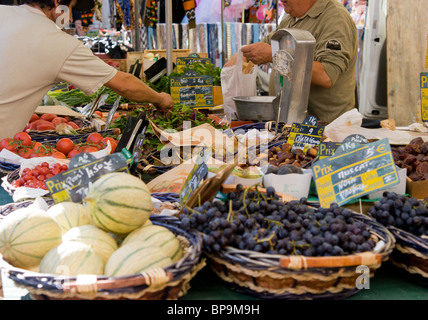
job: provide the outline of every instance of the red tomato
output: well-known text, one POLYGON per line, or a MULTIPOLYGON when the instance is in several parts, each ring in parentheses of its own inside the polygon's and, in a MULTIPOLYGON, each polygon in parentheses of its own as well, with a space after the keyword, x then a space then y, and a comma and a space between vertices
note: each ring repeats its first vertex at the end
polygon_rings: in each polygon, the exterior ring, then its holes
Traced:
POLYGON ((55 168, 53 168, 51 172, 52 172, 53 175, 59 174, 61 171, 61 169, 55 168))
POLYGON ((62 138, 57 142, 56 147, 56 149, 60 152, 64 153, 66 156, 74 147, 74 143, 71 139, 67 138, 62 138))
POLYGON ((65 118, 61 117, 57 117, 55 118, 51 121, 55 126, 62 123, 67 123, 67 120, 65 118))
POLYGON ((105 137, 100 141, 102 142, 106 144, 107 144, 107 141, 110 141, 110 143, 117 143, 117 142, 114 138, 110 137, 105 137))
POLYGON ((17 149, 16 148, 18 147, 17 142, 10 138, 5 138, 1 140, 0 144, 2 148, 6 149, 15 153, 17 153, 17 149))
POLYGON ((71 121, 70 120, 67 124, 71 126, 72 128, 76 130, 76 129, 80 129, 80 128, 75 122, 71 121))
POLYGON ((46 150, 44 146, 39 142, 35 141, 37 142, 33 142, 32 147, 35 151, 36 152, 42 152, 46 150))
POLYGON ((21 145, 24 146, 29 146, 32 144, 32 140, 30 135, 28 133, 24 132, 19 132, 14 135, 14 140, 21 141, 21 145))
POLYGON ((93 146, 89 146, 85 148, 84 151, 84 152, 88 153, 100 151, 99 150, 97 147, 93 146))
POLYGON ((47 121, 52 121, 55 117, 56 119, 57 115, 49 113, 45 114, 43 114, 40 118, 47 121))
POLYGON ((67 157, 64 153, 57 151, 56 151, 52 153, 52 157, 54 158, 61 159, 66 159, 67 157))
POLYGON ((31 123, 32 122, 40 119, 40 118, 37 114, 33 114, 30 118, 29 122, 31 123))
POLYGON ((36 120, 30 123, 30 125, 29 129, 32 130, 37 130, 37 126, 41 125, 42 124, 48 125, 52 125, 52 123, 48 121, 41 119, 37 119, 39 120, 36 120))
POLYGON ((34 152, 34 150, 32 148, 28 147, 20 147, 18 150, 18 155, 26 159, 29 159, 34 152))
POLYGON ((0 151, 9 146, 11 139, 9 138, 4 138, 0 140, 0 151))
POLYGON ((97 110, 93 113, 97 115, 101 118, 103 117, 103 115, 101 111, 97 110))
POLYGON ((103 137, 100 133, 96 132, 93 132, 87 137, 86 142, 90 143, 97 144, 103 139, 103 137))
POLYGON ((68 153, 67 158, 71 159, 73 157, 77 154, 82 153, 82 151, 75 149, 74 149, 68 153))
POLYGON ((56 129, 55 127, 56 126, 51 123, 52 124, 38 124, 36 128, 37 131, 52 131, 56 129))
POLYGON ((46 176, 49 172, 49 168, 47 167, 43 167, 42 165, 42 168, 40 170, 40 174, 46 176))

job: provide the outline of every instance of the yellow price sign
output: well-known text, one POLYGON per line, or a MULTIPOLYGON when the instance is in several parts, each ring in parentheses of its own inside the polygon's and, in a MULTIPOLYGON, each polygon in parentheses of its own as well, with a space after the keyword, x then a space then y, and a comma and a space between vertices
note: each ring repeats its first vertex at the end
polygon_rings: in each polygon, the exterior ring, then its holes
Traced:
POLYGON ((421 103, 421 107, 422 121, 427 122, 428 122, 428 73, 421 73, 420 76, 421 103))

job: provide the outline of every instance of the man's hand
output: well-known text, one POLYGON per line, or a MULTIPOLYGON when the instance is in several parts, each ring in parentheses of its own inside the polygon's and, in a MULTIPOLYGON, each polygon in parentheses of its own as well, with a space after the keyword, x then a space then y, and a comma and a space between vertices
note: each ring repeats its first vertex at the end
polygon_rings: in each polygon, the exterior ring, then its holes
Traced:
POLYGON ((266 43, 259 42, 253 44, 247 45, 241 48, 244 57, 247 61, 251 61, 252 62, 256 65, 261 65, 267 63, 272 62, 272 52, 271 45, 270 45, 266 43))

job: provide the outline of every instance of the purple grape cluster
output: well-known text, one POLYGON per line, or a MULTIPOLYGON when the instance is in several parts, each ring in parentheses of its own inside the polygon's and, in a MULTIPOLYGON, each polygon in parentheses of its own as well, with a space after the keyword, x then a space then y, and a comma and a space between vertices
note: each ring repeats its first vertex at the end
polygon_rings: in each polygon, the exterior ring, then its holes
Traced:
POLYGON ((340 207, 334 203, 328 208, 315 208, 309 205, 306 198, 287 202, 283 202, 275 192, 274 187, 267 187, 265 194, 256 189, 243 188, 242 185, 238 185, 235 191, 228 193, 226 201, 208 201, 193 209, 185 207, 179 217, 183 230, 197 230, 203 234, 203 247, 209 253, 218 252, 227 246, 264 253, 287 255, 322 256, 338 256, 374 250, 376 242, 371 238, 370 228, 365 223, 354 218, 351 210, 340 207))
POLYGON ((413 197, 402 195, 392 192, 385 191, 382 198, 375 202, 373 206, 369 208, 369 214, 384 226, 394 226, 417 236, 428 236, 428 208, 426 203, 413 197))

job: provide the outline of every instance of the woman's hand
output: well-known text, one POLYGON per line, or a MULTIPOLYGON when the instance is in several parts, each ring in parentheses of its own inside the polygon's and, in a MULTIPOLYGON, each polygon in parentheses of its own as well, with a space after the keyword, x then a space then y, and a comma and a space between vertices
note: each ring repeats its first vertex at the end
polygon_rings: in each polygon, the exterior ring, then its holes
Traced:
POLYGON ((171 96, 168 94, 164 92, 161 92, 160 95, 160 102, 155 105, 156 107, 164 109, 172 109, 174 105, 174 102, 171 96))

